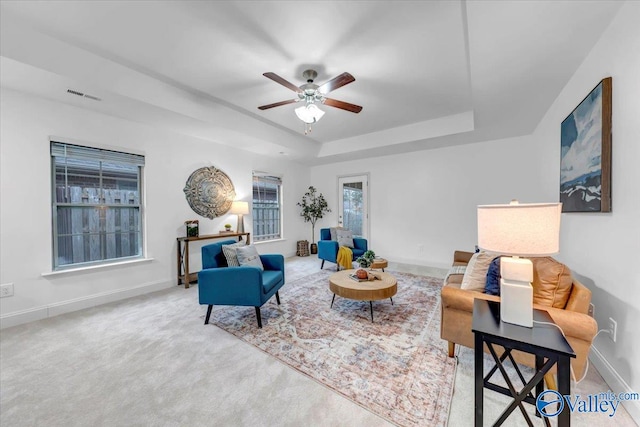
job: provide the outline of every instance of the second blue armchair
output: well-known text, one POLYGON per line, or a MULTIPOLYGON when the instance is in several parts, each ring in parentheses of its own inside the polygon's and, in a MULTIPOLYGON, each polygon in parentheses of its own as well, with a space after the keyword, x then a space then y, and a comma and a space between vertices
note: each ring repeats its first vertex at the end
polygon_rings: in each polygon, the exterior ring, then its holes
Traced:
MULTIPOLYGON (((320 231, 320 239, 318 242, 318 258, 322 260, 321 269, 323 268, 325 260, 333 263, 337 263, 337 257, 339 246, 337 241, 331 240, 330 228, 322 228, 320 231)), ((354 248, 350 248, 353 254, 353 260, 364 254, 368 247, 367 239, 362 238, 353 238, 354 248)))

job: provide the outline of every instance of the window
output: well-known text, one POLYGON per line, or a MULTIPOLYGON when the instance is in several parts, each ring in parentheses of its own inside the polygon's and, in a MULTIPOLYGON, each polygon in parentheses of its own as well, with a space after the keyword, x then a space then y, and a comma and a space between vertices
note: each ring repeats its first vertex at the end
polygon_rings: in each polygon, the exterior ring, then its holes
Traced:
POLYGON ((254 234, 253 239, 259 241, 278 239, 282 237, 282 214, 282 182, 281 178, 260 173, 254 172, 253 177, 253 230, 254 234))
POLYGON ((53 185, 52 193, 53 213, 53 262, 54 270, 89 264, 100 264, 119 259, 142 256, 142 196, 141 186, 144 156, 51 141, 53 185))

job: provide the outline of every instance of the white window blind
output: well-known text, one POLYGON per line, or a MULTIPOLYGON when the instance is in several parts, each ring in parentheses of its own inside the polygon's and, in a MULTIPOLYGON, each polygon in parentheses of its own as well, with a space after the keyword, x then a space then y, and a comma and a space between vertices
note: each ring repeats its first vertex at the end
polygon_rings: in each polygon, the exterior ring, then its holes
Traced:
POLYGON ((145 156, 52 141, 51 146, 53 185, 52 191, 53 219, 53 269, 57 270, 71 267, 107 263, 118 259, 142 257, 142 208, 142 176, 145 156))
POLYGON ((282 238, 282 178, 267 174, 254 172, 253 177, 253 221, 254 241, 261 241, 277 239, 282 238))

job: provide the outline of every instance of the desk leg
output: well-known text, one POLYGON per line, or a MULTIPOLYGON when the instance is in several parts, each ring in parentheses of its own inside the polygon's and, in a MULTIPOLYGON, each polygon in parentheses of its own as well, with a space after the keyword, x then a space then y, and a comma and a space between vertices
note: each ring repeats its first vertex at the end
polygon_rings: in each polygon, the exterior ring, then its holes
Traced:
POLYGON ((185 289, 189 288, 190 277, 189 268, 189 241, 185 239, 185 254, 184 259, 185 281, 185 289))
POLYGON ((475 333, 474 336, 475 343, 474 350, 474 360, 475 394, 475 401, 474 405, 475 409, 475 418, 474 427, 480 427, 483 425, 483 391, 484 385, 483 362, 483 340, 480 333, 475 333))
MULTIPOLYGON (((535 389, 535 394, 534 398, 538 399, 537 398, 544 390, 544 379, 543 379, 537 383, 535 389)), ((539 372, 541 370, 544 363, 543 357, 541 356, 536 355, 535 358, 535 364, 536 372, 539 372)), ((535 414, 537 417, 541 417, 541 415, 537 409, 537 404, 536 406, 536 412, 535 414)))
POLYGON ((177 283, 178 287, 181 283, 180 282, 180 278, 182 270, 182 259, 181 246, 181 242, 182 241, 178 240, 177 257, 177 283))
MULTIPOLYGON (((563 396, 570 394, 570 360, 568 356, 564 356, 560 355, 558 359, 557 379, 558 383, 558 392, 563 396)), ((566 402, 562 411, 558 417, 558 427, 570 427, 571 415, 570 410, 566 402)))

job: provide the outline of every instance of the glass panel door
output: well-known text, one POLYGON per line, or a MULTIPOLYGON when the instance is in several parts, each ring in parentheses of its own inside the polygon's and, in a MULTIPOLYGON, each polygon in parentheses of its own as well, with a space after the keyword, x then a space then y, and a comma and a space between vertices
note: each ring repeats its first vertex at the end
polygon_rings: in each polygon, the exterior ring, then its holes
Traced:
POLYGON ((338 193, 339 202, 338 219, 338 225, 350 230, 356 236, 361 236, 368 239, 368 175, 356 175, 358 176, 339 177, 338 182, 339 186, 338 193))

